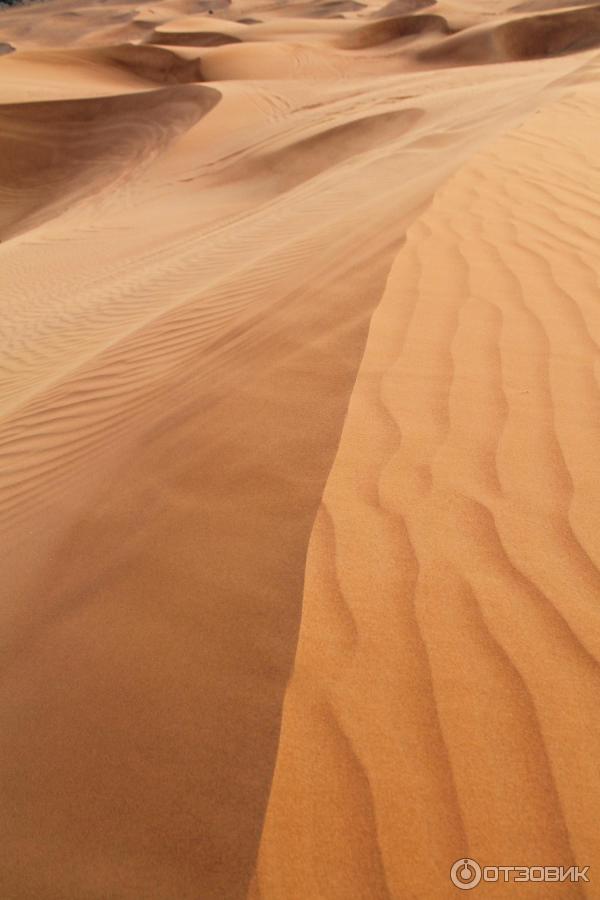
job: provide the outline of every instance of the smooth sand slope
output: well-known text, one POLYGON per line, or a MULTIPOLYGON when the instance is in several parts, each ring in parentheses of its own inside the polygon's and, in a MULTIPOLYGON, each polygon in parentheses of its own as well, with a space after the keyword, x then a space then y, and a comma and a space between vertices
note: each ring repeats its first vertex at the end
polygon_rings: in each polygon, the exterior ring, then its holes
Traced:
POLYGON ((480 884, 473 897, 600 898, 600 529, 600 129, 600 6, 472 0, 263 3, 163 0, 151 5, 49 0, 0 12, 0 182, 0 515, 3 660, 0 684, 0 897, 7 900, 425 900, 462 895, 448 879, 451 864, 466 855, 486 865, 590 865, 589 884, 480 884))

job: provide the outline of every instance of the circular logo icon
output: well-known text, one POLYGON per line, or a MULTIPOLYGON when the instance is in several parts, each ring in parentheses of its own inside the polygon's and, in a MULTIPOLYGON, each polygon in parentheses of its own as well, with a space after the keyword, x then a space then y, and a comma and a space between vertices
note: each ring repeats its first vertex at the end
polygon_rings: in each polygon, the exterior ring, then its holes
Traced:
POLYGON ((450 876, 453 884, 458 888, 462 890, 470 890, 478 885, 482 876, 482 871, 480 866, 475 860, 467 858, 461 858, 454 863, 450 872, 450 876))

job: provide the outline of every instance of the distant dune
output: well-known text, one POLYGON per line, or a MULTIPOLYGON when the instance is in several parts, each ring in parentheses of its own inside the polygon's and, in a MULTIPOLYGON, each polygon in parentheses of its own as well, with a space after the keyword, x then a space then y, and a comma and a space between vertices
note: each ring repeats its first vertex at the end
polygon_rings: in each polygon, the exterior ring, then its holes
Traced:
POLYGON ((573 53, 600 46, 600 6, 591 6, 584 9, 572 10, 532 16, 495 25, 469 29, 441 45, 430 47, 419 55, 419 60, 441 62, 446 65, 463 65, 538 59, 569 53, 573 53))
POLYGON ((129 0, 42 0, 0 10, 0 518, 3 669, 0 684, 0 900, 444 900, 461 895, 450 870, 483 872, 473 898, 600 899, 600 606, 600 5, 576 2, 488 0, 165 0, 137 5, 129 0), (491 881, 485 873, 511 865, 587 871, 588 880, 491 881))

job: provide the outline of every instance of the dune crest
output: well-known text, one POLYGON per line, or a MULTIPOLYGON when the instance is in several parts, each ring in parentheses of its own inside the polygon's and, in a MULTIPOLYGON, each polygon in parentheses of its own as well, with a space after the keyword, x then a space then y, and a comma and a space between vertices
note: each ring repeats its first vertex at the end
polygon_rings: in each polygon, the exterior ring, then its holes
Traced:
POLYGON ((432 61, 445 64, 468 65, 536 59, 578 52, 600 46, 600 5, 574 10, 567 10, 522 18, 496 25, 473 28, 448 40, 444 44, 427 48, 418 55, 422 62, 432 61))
MULTIPOLYGON (((462 855, 481 860, 555 860, 564 866, 599 864, 594 828, 600 787, 594 772, 600 738, 595 706, 600 686, 597 599, 600 594, 600 543, 594 523, 600 498, 593 486, 600 442, 597 364, 600 335, 596 305, 600 260, 590 252, 600 226, 588 175, 599 144, 594 122, 600 91, 598 83, 554 104, 475 158, 437 194, 432 206, 409 228, 406 245, 398 254, 373 321, 334 466, 330 474, 309 547, 298 652, 285 703, 277 765, 252 898, 308 896, 349 897, 454 897, 449 868, 462 855)), ((514 885, 479 885, 481 896, 506 896, 514 885)), ((557 897, 585 896, 573 884, 553 885, 557 897)), ((550 885, 529 885, 527 895, 548 898, 550 885)))

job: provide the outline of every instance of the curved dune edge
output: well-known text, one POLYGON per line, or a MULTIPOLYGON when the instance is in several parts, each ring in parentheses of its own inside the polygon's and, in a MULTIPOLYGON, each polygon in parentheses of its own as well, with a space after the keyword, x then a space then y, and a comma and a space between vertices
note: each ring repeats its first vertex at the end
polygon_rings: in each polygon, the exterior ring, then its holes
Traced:
POLYGON ((76 59, 112 67, 150 82, 163 85, 201 82, 203 79, 200 59, 184 59, 166 48, 144 44, 125 43, 117 45, 90 49, 86 51, 76 51, 76 59))
POLYGON ((126 42, 88 47, 49 48, 20 50, 4 61, 0 91, 0 104, 32 103, 118 96, 155 89, 159 86, 200 83, 205 80, 200 57, 184 58, 176 49, 126 42))
POLYGON ((376 46, 400 39, 435 32, 443 34, 450 34, 451 30, 446 19, 442 16, 433 14, 416 14, 381 19, 358 27, 340 41, 340 45, 346 49, 364 49, 376 46))
MULTIPOLYGON (((600 748, 597 600, 600 593, 599 491, 595 474, 600 445, 597 290, 600 219, 594 199, 600 184, 589 166, 600 150, 596 119, 600 86, 582 86, 473 159, 437 193, 432 207, 411 226, 374 318, 334 464, 309 544, 298 653, 285 704, 277 763, 251 898, 454 897, 448 873, 454 860, 466 855, 487 864, 600 866, 596 829, 600 790, 594 764, 600 748)), ((480 884, 477 895, 502 898, 517 886, 480 884)), ((557 897, 579 897, 579 886, 553 885, 557 897)), ((548 898, 549 886, 529 884, 527 896, 548 898)))
POLYGON ((147 42, 151 44, 160 44, 172 46, 209 47, 240 43, 242 39, 234 35, 211 30, 207 31, 182 32, 168 31, 163 32, 155 31, 147 38, 147 42))
POLYGON ((566 9, 572 7, 587 7, 595 5, 594 0, 524 0, 524 2, 511 6, 509 11, 516 12, 547 12, 559 9, 566 9))
POLYGON ((391 0, 378 10, 374 11, 372 14, 374 18, 381 18, 404 15, 417 12, 423 9, 436 5, 437 0, 391 0))
POLYGON ((453 36, 441 44, 427 48, 417 54, 420 62, 432 62, 447 65, 467 65, 537 59, 577 52, 600 46, 600 5, 530 16, 499 24, 469 29, 464 33, 453 36))
POLYGON ((189 86, 126 95, 22 104, 0 104, 0 239, 4 240, 60 214, 75 203, 126 177, 162 150, 177 136, 197 123, 219 100, 220 94, 212 88, 189 86))

